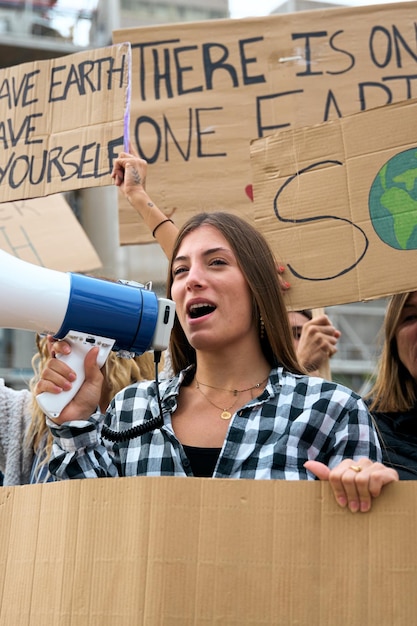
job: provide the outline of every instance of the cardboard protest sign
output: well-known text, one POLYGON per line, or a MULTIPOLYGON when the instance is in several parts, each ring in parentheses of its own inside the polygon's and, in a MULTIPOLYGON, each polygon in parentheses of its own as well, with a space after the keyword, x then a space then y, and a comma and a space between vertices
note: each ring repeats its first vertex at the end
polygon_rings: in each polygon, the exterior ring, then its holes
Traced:
POLYGON ((278 258, 286 264, 291 288, 285 298, 293 310, 312 308, 373 299, 417 288, 417 133, 417 99, 412 99, 310 127, 285 131, 253 141, 251 151, 254 171, 255 223, 268 239, 278 258))
POLYGON ((44 198, 18 201, 0 204, 0 248, 6 252, 30 263, 59 271, 84 272, 92 271, 101 267, 101 262, 94 248, 70 207, 61 194, 57 194, 44 198), (64 240, 61 233, 65 233, 64 240))
POLYGON ((27 198, 33 198, 70 190, 111 184, 110 175, 114 159, 125 144, 129 122, 130 46, 125 43, 99 49, 82 52, 46 61, 40 61, 6 68, 0 71, 0 201, 5 202, 27 198))
POLYGON ((0 490, 0 595, 2 626, 115 626, 217 626, 413 626, 416 614, 417 551, 415 541, 417 518, 417 481, 402 481, 385 486, 369 512, 353 514, 337 505, 328 481, 187 478, 170 476, 133 476, 120 478, 72 479, 50 483, 4 487, 0 490))
MULTIPOLYGON (((416 2, 397 2, 386 5, 321 10, 249 19, 201 22, 118 30, 113 33, 113 42, 131 41, 132 47, 132 100, 130 133, 133 144, 149 164, 147 188, 154 201, 179 225, 192 214, 200 210, 226 209, 253 220, 252 177, 250 162, 250 141, 286 129, 313 125, 375 107, 417 96, 416 2)), ((138 223, 136 215, 123 199, 120 203, 120 236, 122 244, 144 243, 152 240, 146 228, 138 223)))

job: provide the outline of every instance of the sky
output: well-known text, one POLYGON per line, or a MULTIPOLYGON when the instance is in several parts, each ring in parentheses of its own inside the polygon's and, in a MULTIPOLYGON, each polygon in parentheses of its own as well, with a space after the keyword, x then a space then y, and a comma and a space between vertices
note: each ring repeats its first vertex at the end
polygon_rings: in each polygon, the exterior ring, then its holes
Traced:
MULTIPOLYGON (((268 15, 280 4, 282 0, 229 0, 229 7, 231 18, 255 17, 268 15)), ((338 3, 350 6, 357 6, 381 4, 385 4, 389 2, 394 3, 396 0, 346 0, 345 3, 341 0, 334 0, 338 3)))

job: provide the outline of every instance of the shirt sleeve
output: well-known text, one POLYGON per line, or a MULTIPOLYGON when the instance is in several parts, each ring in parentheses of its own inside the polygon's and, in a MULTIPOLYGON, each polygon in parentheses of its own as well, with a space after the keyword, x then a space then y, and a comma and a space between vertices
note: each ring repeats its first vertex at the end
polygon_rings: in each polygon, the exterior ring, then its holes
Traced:
MULTIPOLYGON (((350 458, 357 461, 361 458, 367 458, 373 461, 382 461, 382 455, 379 441, 373 419, 362 399, 352 394, 343 405, 341 401, 339 409, 341 408, 340 418, 336 421, 331 437, 332 445, 332 455, 328 462, 329 467, 332 468, 339 464, 343 459, 350 458)), ((336 404, 338 404, 336 391, 336 404)))
POLYGON ((58 426, 47 418, 47 423, 54 438, 49 465, 50 473, 60 479, 75 479, 105 477, 118 477, 118 472, 116 466, 109 452, 101 440, 100 434, 104 418, 100 413, 96 413, 87 420, 71 421, 58 426))

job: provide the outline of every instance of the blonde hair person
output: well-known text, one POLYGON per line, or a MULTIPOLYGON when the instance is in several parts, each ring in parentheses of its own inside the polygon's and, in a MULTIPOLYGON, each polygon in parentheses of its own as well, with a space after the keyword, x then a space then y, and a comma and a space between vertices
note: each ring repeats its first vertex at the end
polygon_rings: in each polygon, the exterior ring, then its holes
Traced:
MULTIPOLYGON (((47 481, 51 479, 48 469, 48 463, 53 442, 43 414, 35 398, 35 387, 41 372, 50 355, 48 337, 36 335, 37 352, 32 359, 34 374, 29 384, 29 389, 15 390, 5 385, 3 380, 0 380, 0 471, 4 474, 3 484, 7 486, 47 481)), ((119 390, 137 381, 152 380, 155 376, 153 354, 148 352, 131 359, 120 358, 112 351, 103 368, 104 382, 99 405, 105 410, 111 399, 119 390)), ((162 367, 162 359, 159 367, 162 367)))
POLYGON ((384 464, 395 468, 398 472, 401 480, 417 480, 417 290, 393 295, 387 305, 383 327, 384 339, 382 350, 378 363, 375 381, 366 398, 370 410, 376 423, 381 442, 384 464))

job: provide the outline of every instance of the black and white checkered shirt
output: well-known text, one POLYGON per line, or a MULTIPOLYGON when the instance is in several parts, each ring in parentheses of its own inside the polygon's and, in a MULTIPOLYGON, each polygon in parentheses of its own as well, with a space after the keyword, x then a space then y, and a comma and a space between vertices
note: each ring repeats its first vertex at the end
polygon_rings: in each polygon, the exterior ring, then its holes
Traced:
MULTIPOLYGON (((364 457, 380 462, 381 453, 376 432, 366 406, 360 397, 348 388, 319 378, 292 374, 278 368, 271 371, 267 385, 262 394, 239 409, 233 416, 213 474, 217 478, 289 479, 294 480, 316 478, 302 466, 308 460, 318 460, 333 468, 345 458, 357 459, 364 457)), ((115 396, 105 416, 96 413, 87 421, 72 421, 59 426, 47 420, 55 439, 49 470, 60 479, 146 475, 151 476, 192 476, 191 467, 183 448, 173 431, 171 417, 176 408, 179 389, 192 372, 185 370, 178 376, 160 383, 164 422, 163 427, 126 442, 112 443, 101 438, 102 423, 116 431, 123 431, 159 415, 155 382, 141 382, 125 388, 115 396)))

